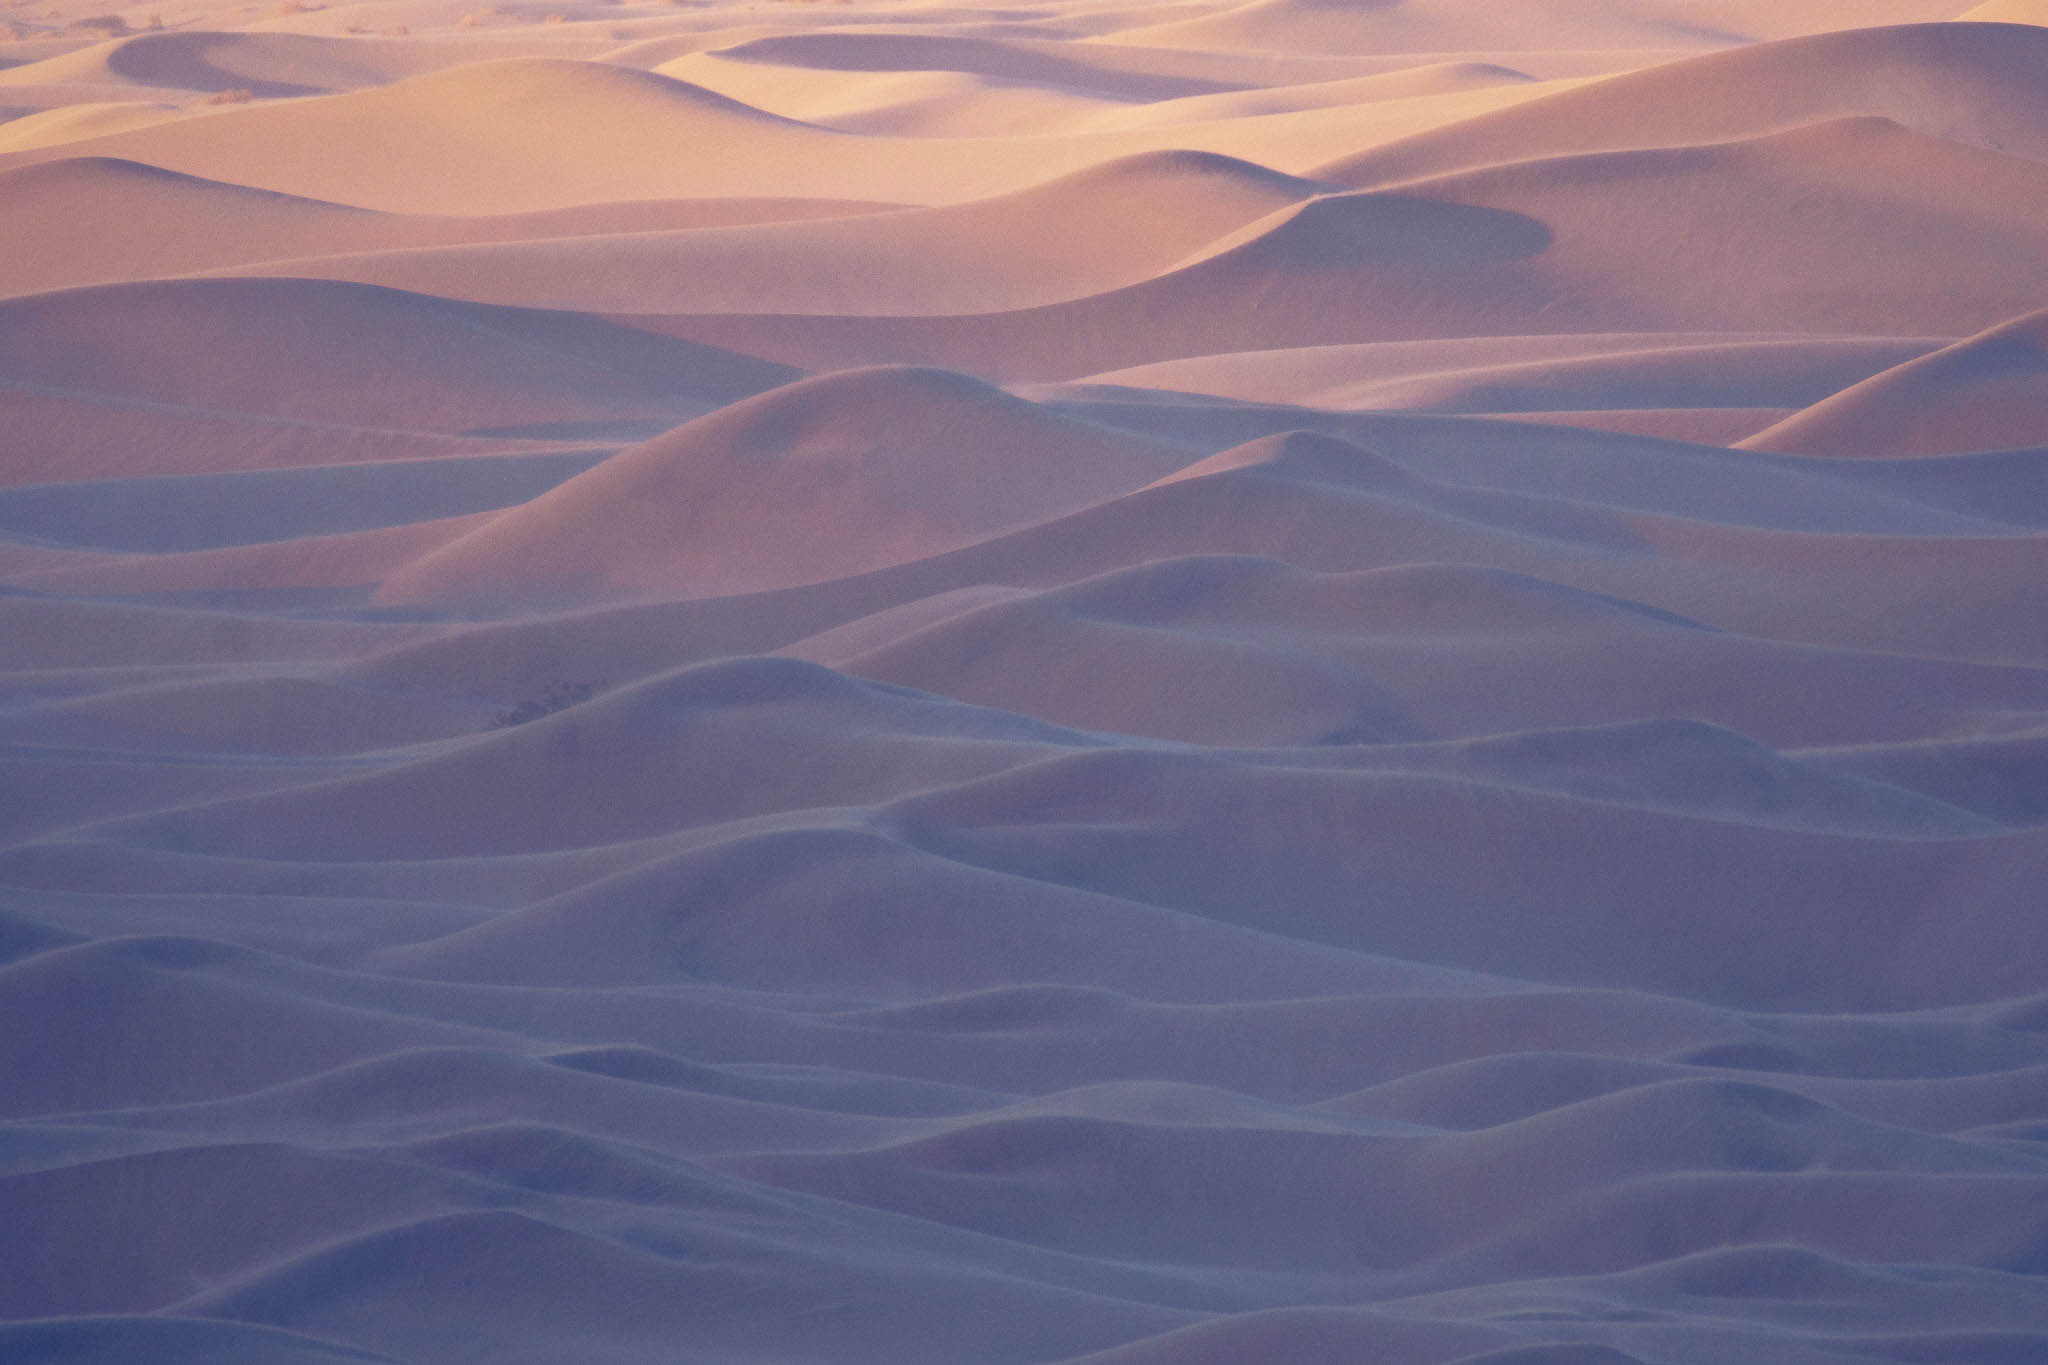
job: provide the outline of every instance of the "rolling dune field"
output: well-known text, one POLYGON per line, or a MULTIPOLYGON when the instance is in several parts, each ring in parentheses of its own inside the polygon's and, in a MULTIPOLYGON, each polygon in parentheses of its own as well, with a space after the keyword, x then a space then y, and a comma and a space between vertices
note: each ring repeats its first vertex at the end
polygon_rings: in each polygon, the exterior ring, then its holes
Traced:
POLYGON ((2048 5, 2033 0, 764 0, 177 0, 104 12, 85 0, 0 0, 0 1361, 59 1365, 2018 1365, 2048 1361, 2048 5))

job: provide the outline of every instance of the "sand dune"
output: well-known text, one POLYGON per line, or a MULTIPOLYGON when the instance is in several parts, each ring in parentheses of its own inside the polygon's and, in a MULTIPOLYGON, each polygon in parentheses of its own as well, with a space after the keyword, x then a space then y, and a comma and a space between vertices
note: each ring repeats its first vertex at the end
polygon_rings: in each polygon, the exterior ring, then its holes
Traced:
POLYGON ((787 67, 748 60, 747 45, 724 52, 694 53, 656 64, 651 69, 785 116, 847 132, 909 137, 984 137, 1050 133, 1075 125, 1099 110, 1123 108, 1122 99, 1051 87, 1043 83, 961 71, 920 69, 913 61, 902 70, 822 70, 816 67, 787 67))
MULTIPOLYGON (((1770 137, 1689 152, 1636 153, 1530 164, 1431 182, 1409 189, 1439 199, 1514 209, 1541 220, 1563 248, 1551 256, 1557 284, 1578 295, 1590 284, 1627 276, 1624 235, 1657 251, 1684 251, 1697 265, 1699 281, 1761 330, 1766 320, 1867 333, 1894 319, 1915 318, 1931 334, 1970 329, 1963 319, 1995 307, 1988 274, 1973 276, 1978 262, 2003 257, 2021 279, 2032 274, 2043 243, 2028 230, 2008 237, 1996 229, 1960 247, 1956 218, 1987 227, 2026 220, 2012 210, 2048 189, 2048 175, 2038 163, 1979 150, 1911 131, 1883 119, 1851 119, 1816 124, 1770 137), (1952 243, 1975 259, 1962 272, 1932 276, 1943 297, 1901 289, 1880 315, 1833 294, 1892 282, 1935 265, 1935 242, 1952 243), (1856 234, 1825 251, 1802 230, 1802 221, 1840 224, 1856 234), (1635 196, 1587 193, 1588 183, 1639 172, 1643 189, 1635 196), (1781 313, 1762 294, 1782 279, 1795 297, 1781 313), (1598 249, 1600 259, 1580 265, 1573 247, 1598 249), (1746 212, 1715 215, 1714 204, 1742 204, 1746 212), (1906 187, 1924 183, 1942 188, 1917 194, 1906 187)), ((1702 297, 1684 315, 1704 320, 1714 305, 1702 297)), ((1674 290, 1666 306, 1685 307, 1674 290)), ((1740 329, 1732 316, 1721 326, 1740 329)))
POLYGON ((721 61, 762 67, 764 76, 774 70, 874 72, 950 72, 1125 100, 1173 99, 1265 84, 1282 67, 1304 81, 1357 73, 1356 63, 1325 60, 1319 63, 1275 63, 1224 51, 1176 48, 1136 52, 1083 44, 1035 41, 1018 34, 999 39, 939 33, 853 31, 779 34, 712 49, 721 61))
POLYGON ((169 104, 125 99, 61 105, 20 114, 0 124, 0 152, 29 151, 144 126, 179 117, 179 111, 169 104))
POLYGON ((1054 417, 967 377, 938 371, 878 370, 806 381, 727 409, 622 454, 395 575, 381 590, 385 600, 467 593, 497 594, 515 580, 521 592, 667 591, 680 595, 715 595, 788 586, 920 557, 1124 492, 1186 461, 1185 452, 1054 417))
POLYGON ((0 1357, 10 1361, 1116 1365, 1364 1360, 1433 1365, 1874 1365, 2048 1360, 2044 883, 2048 875, 2048 409, 2042 375, 2048 148, 2038 5, 1926 0, 1792 6, 1755 0, 1212 0, 1044 7, 400 1, 103 12, 60 0, 0 16, 0 1019, 0 1357))
POLYGON ((1596 411, 1611 403, 1618 412, 1665 406, 1751 408, 1798 404, 1796 394, 1832 394, 1881 370, 1925 354, 1935 346, 1924 341, 1847 338, 1789 339, 1639 334, 1469 339, 1267 350, 1169 361, 1089 377, 1082 382, 1164 389, 1310 407, 1461 412, 1596 411))
POLYGON ((1556 332, 1697 331, 1957 336, 2011 317, 2010 283, 2048 270, 2048 244, 2025 208, 2048 192, 2041 164, 1916 134, 1880 120, 1849 120, 1721 146, 1561 158, 1451 176, 1389 190, 1325 196, 1251 224, 1170 273, 1086 300, 980 316, 880 321, 825 315, 795 319, 733 314, 657 322, 662 331, 811 368, 842 365, 859 356, 944 365, 1014 379, 1063 379, 1195 355, 1295 346, 1556 332), (1676 250, 1697 263, 1684 287, 1652 288, 1657 263, 1676 250))
POLYGON ((1752 449, 1863 456, 1912 455, 2039 445, 2048 428, 2048 311, 2028 315, 1928 355, 1887 370, 1831 396, 1742 443, 1752 449))
POLYGON ((481 302, 626 313, 770 311, 804 314, 924 316, 1026 308, 1112 290, 1148 279, 1221 236, 1328 188, 1229 158, 1196 152, 1156 152, 1118 159, 1032 188, 966 204, 882 214, 836 215, 828 220, 675 232, 599 233, 506 245, 402 251, 255 266, 252 272, 350 280, 481 302), (1012 263, 999 275, 978 268, 993 258, 1012 263))
POLYGON ((466 66, 322 100, 223 110, 198 123, 188 120, 68 145, 76 153, 118 156, 192 174, 310 197, 401 212, 495 213, 704 192, 706 172, 724 182, 727 193, 775 194, 787 185, 760 163, 762 158, 823 155, 833 136, 664 77, 591 63, 529 58, 466 66), (385 147, 407 145, 412 176, 394 179, 385 147), (331 149, 317 160, 297 154, 309 142, 331 149))
POLYGON ((27 165, 0 173, 0 224, 24 250, 0 267, 0 292, 21 294, 265 262, 271 274, 319 275, 298 262, 281 271, 278 263, 345 250, 389 252, 416 246, 621 234, 853 215, 889 207, 850 201, 790 199, 623 202, 558 211, 473 217, 415 216, 380 213, 190 176, 118 158, 78 157, 27 165))
MULTIPOLYGON (((1675 14, 1656 4, 1565 4, 1505 17, 1477 0, 1438 0, 1425 6, 1371 5, 1355 9, 1318 0, 1252 0, 1212 16, 1126 30, 1119 39, 1182 45, 1318 51, 1395 51, 1415 53, 1561 48, 1708 48, 1821 31, 1834 25, 1753 0, 1688 5, 1675 14)), ((1951 18, 1953 6, 1938 0, 1880 0, 1862 7, 1857 17, 1865 25, 1951 18)))
POLYGON ((0 90, 12 85, 101 85, 210 94, 243 89, 259 99, 322 94, 375 86, 475 59, 463 45, 373 37, 349 39, 300 34, 189 30, 177 32, 144 32, 0 72, 0 90))
MULTIPOLYGON (((382 461, 556 449, 560 441, 460 436, 179 406, 144 398, 59 391, 30 382, 0 385, 0 407, 20 440, 8 471, 10 483, 73 483, 162 473, 191 474, 234 470, 356 464, 382 461)), ((63 540, 65 528, 54 528, 51 539, 63 540)))
POLYGON ((1740 48, 1629 73, 1546 97, 1530 106, 1479 118, 1364 154, 1327 175, 1358 187, 1541 157, 1652 146, 1685 146, 1750 137, 1826 120, 1853 117, 1883 117, 1932 136, 2048 160, 2048 133, 2038 115, 2040 54, 2048 37, 2030 29, 1933 24, 1885 28, 1860 28, 1740 48))
POLYGON ((0 173, 0 208, 9 238, 25 247, 0 283, 7 293, 32 293, 84 284, 122 282, 138 277, 182 273, 207 266, 306 253, 293 245, 361 235, 380 217, 360 210, 227 185, 114 158, 77 158, 31 165, 0 173))
MULTIPOLYGON (((441 432, 687 412, 769 386, 788 376, 787 369, 694 346, 674 344, 570 314, 490 309, 364 286, 286 279, 148 283, 59 292, 0 303, 0 371, 11 384, 37 392, 125 399, 188 408, 348 425, 374 410, 378 425, 441 432), (355 343, 366 332, 384 338, 381 349, 369 353, 355 343)), ((154 457, 154 470, 178 472, 174 455, 154 457)))
MULTIPOLYGON (((1205 119, 1019 139, 1032 154, 1026 159, 991 158, 979 137, 863 137, 784 117, 671 77, 606 64, 534 57, 478 63, 319 99, 207 111, 205 117, 66 142, 63 153, 116 157, 311 198, 408 213, 467 214, 536 211, 584 203, 655 198, 788 196, 796 185, 808 197, 926 203, 954 202, 1010 191, 1119 156, 1162 150, 1207 150, 1297 173, 1328 162, 1345 164, 1368 147, 1461 119, 1476 109, 1527 98, 1514 86, 1388 103, 1399 115, 1364 125, 1343 105, 1205 119), (397 177, 375 148, 400 137, 410 149, 407 176, 397 177), (317 160, 294 154, 310 141, 333 148, 317 160)), ((57 154, 45 147, 13 154, 15 163, 57 154)))
POLYGON ((1956 17, 1968 21, 2002 22, 2020 24, 2041 24, 2048 19, 2048 12, 2035 0, 1989 0, 1956 17))
POLYGON ((1494 570, 1404 567, 1307 577, 1259 560, 1176 559, 1098 577, 1046 593, 981 605, 849 653, 826 640, 789 649, 853 673, 1084 727, 1225 745, 1375 744, 1683 715, 1779 744, 1842 743, 1854 736, 1965 732, 2045 685, 2029 673, 1863 657, 1724 634, 1650 608, 1494 570), (1476 639, 1510 636, 1469 685, 1444 679, 1450 660, 1475 654, 1476 639), (1794 705, 1776 685, 1759 691, 1751 679, 1810 679, 1792 694, 1826 701, 1794 705), (1062 662, 1026 687, 1024 661, 1040 653, 1062 662), (1261 624, 1284 633, 1284 647, 1257 644, 1261 624), (1483 710, 1467 690, 1484 689, 1483 710), (1930 694, 1954 700, 1930 707, 1930 694))

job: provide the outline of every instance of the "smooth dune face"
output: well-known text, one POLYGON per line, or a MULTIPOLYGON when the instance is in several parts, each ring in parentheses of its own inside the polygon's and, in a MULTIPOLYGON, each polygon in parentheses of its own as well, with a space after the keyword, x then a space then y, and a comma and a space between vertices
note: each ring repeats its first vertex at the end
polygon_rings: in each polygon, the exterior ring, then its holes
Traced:
POLYGON ((1820 1365, 2048 1360, 2048 605, 2048 10, 2032 0, 1200 0, 1162 5, 313 2, 114 12, 60 1, 0 12, 0 1290, 0 1360, 432 1365, 1410 1362, 1414 1365, 1820 1365))

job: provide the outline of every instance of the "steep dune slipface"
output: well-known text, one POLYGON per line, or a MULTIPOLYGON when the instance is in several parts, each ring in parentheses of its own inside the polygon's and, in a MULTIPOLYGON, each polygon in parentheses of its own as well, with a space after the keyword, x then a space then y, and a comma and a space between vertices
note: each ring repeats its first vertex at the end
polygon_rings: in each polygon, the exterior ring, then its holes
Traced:
POLYGON ((1863 1365, 2048 1360, 2048 929, 2048 443, 2043 29, 2026 3, 1698 0, 889 7, 567 2, 558 14, 430 0, 109 15, 62 0, 5 14, 0 66, 0 1173, 0 1359, 505 1365, 1104 1365, 1379 1360, 1429 1365, 1863 1365))

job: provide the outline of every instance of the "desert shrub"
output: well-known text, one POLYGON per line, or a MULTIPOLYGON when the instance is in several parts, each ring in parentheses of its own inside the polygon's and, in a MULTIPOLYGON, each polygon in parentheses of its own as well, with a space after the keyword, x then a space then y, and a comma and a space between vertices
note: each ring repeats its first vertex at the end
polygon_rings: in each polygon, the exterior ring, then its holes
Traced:
POLYGON ((251 102, 254 98, 252 90, 239 88, 220 91, 208 97, 204 102, 209 105, 225 105, 251 102))
POLYGON ((81 18, 73 21, 71 26, 76 29, 107 34, 111 36, 125 33, 129 30, 126 20, 120 16, 112 14, 102 14, 81 18))
POLYGON ((596 683, 555 681, 548 684, 539 697, 527 699, 500 713, 490 723, 487 729, 509 728, 556 713, 590 699, 598 689, 596 683))

